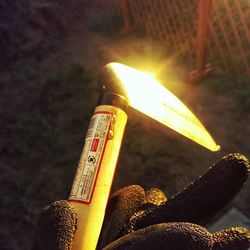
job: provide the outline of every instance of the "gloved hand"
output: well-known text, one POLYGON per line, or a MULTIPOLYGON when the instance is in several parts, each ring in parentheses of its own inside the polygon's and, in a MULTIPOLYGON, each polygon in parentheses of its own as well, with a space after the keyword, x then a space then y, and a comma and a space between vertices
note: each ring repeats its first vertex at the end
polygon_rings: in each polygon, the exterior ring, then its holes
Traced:
MULTIPOLYGON (((152 189, 147 192, 140 186, 132 185, 119 190, 111 196, 108 205, 101 235, 97 249, 110 250, 130 249, 132 250, 145 249, 155 250, 162 249, 176 250, 183 249, 210 249, 217 250, 221 249, 234 250, 246 250, 250 248, 250 233, 248 229, 237 227, 224 230, 220 232, 210 233, 202 226, 206 223, 240 190, 247 178, 250 168, 249 163, 245 157, 239 154, 231 154, 222 158, 219 162, 215 164, 205 173, 181 192, 168 200, 162 191, 158 189, 152 189)), ((45 209, 40 221, 34 248, 38 250, 43 249, 43 250, 58 249, 62 250, 70 249, 76 227, 77 215, 72 205, 66 201, 57 201, 45 209)))

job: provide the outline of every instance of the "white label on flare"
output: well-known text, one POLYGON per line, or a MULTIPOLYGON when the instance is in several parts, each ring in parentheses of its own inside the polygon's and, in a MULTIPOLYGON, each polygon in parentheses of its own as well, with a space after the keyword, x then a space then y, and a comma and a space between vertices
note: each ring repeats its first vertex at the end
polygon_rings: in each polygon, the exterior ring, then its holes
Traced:
POLYGON ((96 112, 92 117, 87 133, 83 150, 78 167, 75 179, 72 188, 69 200, 77 201, 89 204, 91 201, 94 192, 95 184, 105 149, 108 138, 108 134, 111 126, 112 113, 108 112, 96 112))

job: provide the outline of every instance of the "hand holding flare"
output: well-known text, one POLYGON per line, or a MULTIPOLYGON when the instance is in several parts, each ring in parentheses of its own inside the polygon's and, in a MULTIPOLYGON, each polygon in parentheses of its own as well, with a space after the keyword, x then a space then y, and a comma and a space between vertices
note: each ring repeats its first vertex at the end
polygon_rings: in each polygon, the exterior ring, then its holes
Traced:
POLYGON ((175 96, 152 77, 133 68, 117 63, 110 63, 104 67, 100 74, 99 83, 104 96, 95 110, 92 120, 93 125, 89 127, 84 148, 70 196, 69 201, 73 204, 77 211, 78 215, 78 226, 72 248, 74 250, 95 250, 105 213, 105 210, 121 145, 127 119, 126 113, 124 112, 125 102, 129 105, 152 118, 213 151, 220 149, 205 128, 186 106, 175 96), (101 140, 100 147, 98 153, 94 155, 97 160, 95 164, 86 161, 93 157, 93 153, 90 147, 96 139, 101 140), (105 120, 109 119, 105 127, 103 125, 105 120), (99 138, 101 133, 104 138, 99 138), (87 237, 88 242, 84 241, 87 237), (112 134, 111 138, 108 134, 112 134), (125 97, 126 101, 122 98, 125 97))
POLYGON ((219 147, 205 128, 195 116, 181 101, 165 88, 151 76, 130 67, 117 63, 110 63, 104 67, 100 74, 99 83, 102 90, 102 97, 92 117, 85 141, 84 147, 69 199, 69 202, 75 207, 78 217, 77 228, 72 248, 74 250, 95 250, 103 222, 107 202, 113 178, 127 119, 127 116, 124 110, 127 102, 128 105, 163 124, 205 147, 213 151, 219 150, 219 147))
MULTIPOLYGON (((146 192, 142 187, 134 185, 123 188, 115 192, 110 198, 101 235, 97 249, 110 250, 153 250, 170 249, 181 250, 185 249, 194 250, 200 249, 205 250, 248 250, 250 246, 250 232, 245 228, 235 227, 214 233, 209 233, 202 225, 206 222, 228 203, 242 187, 248 176, 250 168, 248 160, 243 156, 239 154, 232 154, 222 158, 193 183, 175 196, 166 201, 165 195, 159 189, 152 189, 146 192)), ((76 228, 77 219, 78 215, 73 205, 66 201, 56 201, 49 207, 45 209, 41 217, 34 250, 70 250, 76 228)), ((87 237, 84 241, 89 242, 87 237)))

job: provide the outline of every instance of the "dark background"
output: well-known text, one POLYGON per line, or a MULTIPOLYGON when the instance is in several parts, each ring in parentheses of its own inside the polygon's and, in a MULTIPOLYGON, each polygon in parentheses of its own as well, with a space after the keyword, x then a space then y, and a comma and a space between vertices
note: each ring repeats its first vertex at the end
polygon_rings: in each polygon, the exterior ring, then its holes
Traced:
MULTIPOLYGON (((1 191, 0 200, 1 208, 0 249, 27 249, 31 247, 38 218, 43 207, 56 200, 67 199, 82 149, 87 126, 98 98, 98 92, 96 87, 98 72, 109 61, 118 61, 142 69, 153 69, 157 71, 159 79, 194 111, 222 147, 220 152, 212 153, 172 131, 163 128, 153 121, 132 110, 128 112, 129 118, 114 183, 113 190, 129 184, 139 184, 146 188, 155 187, 161 188, 170 196, 179 191, 203 172, 213 163, 229 152, 239 152, 250 158, 249 138, 250 134, 250 95, 249 84, 237 85, 223 74, 214 74, 198 84, 187 84, 184 79, 191 67, 185 57, 179 57, 174 49, 150 37, 141 28, 128 35, 122 35, 120 31, 122 24, 121 18, 111 11, 101 12, 93 6, 92 1, 38 1, 6 1, 0 2, 0 164, 1 172, 0 179, 1 191)), ((227 208, 235 207, 245 215, 250 217, 249 182, 244 189, 227 208)))

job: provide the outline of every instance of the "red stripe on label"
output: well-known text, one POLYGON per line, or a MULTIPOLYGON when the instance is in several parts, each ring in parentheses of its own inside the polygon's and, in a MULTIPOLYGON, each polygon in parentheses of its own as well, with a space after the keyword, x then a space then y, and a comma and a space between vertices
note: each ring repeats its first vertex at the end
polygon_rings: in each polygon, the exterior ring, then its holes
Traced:
POLYGON ((90 151, 95 152, 96 152, 99 144, 100 140, 99 138, 94 138, 92 143, 90 151))
MULTIPOLYGON (((70 201, 75 202, 82 203, 88 205, 91 203, 95 190, 96 183, 98 178, 100 169, 102 165, 102 163, 106 148, 108 140, 108 135, 111 128, 112 119, 113 113, 111 112, 101 111, 97 111, 99 112, 95 112, 92 118, 92 120, 95 115, 105 115, 109 116, 109 119, 105 119, 104 123, 107 123, 107 126, 103 132, 105 132, 105 134, 103 134, 104 138, 102 137, 94 137, 94 131, 90 132, 89 138, 90 140, 92 136, 92 141, 89 141, 89 144, 85 144, 83 153, 86 154, 84 159, 87 161, 87 158, 88 152, 92 152, 92 154, 99 154, 100 158, 99 157, 100 160, 95 170, 95 175, 93 179, 91 178, 92 187, 88 190, 89 194, 88 198, 84 197, 78 197, 79 188, 83 188, 81 186, 82 181, 81 179, 87 165, 85 164, 81 165, 82 168, 80 174, 79 172, 80 177, 78 178, 80 178, 77 183, 78 186, 75 194, 71 194, 69 198, 70 201), (85 146, 88 145, 87 149, 85 146)), ((92 126, 93 128, 90 127, 89 129, 96 129, 96 122, 99 120, 97 119, 92 126)))
MULTIPOLYGON (((94 183, 94 184, 90 198, 90 201, 88 203, 90 204, 92 200, 94 193, 95 188, 97 179, 98 179, 98 176, 100 171, 100 167, 101 167, 104 154, 104 152, 105 152, 108 140, 108 131, 110 131, 111 127, 111 118, 110 121, 106 136, 105 141, 104 147, 103 150, 100 161, 98 168, 96 177, 94 183)), ((110 114, 112 119, 113 113, 111 112, 104 112, 102 111, 97 113, 106 114, 110 114)))

